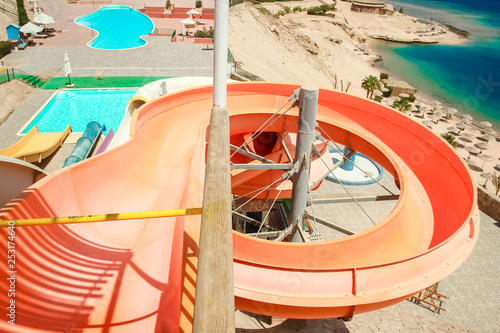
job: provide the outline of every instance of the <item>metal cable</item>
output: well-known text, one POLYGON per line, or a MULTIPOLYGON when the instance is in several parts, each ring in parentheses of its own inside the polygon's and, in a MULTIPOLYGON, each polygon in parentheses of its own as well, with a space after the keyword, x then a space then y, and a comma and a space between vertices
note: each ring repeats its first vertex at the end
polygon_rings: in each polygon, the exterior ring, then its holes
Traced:
POLYGON ((330 168, 326 163, 326 162, 321 159, 321 160, 324 164, 330 171, 331 173, 336 179, 346 192, 351 198, 365 214, 370 220, 375 226, 376 224, 372 218, 369 215, 363 208, 359 203, 351 194, 344 185, 333 172, 330 168))
POLYGON ((236 209, 233 211, 237 211, 242 207, 255 198, 260 194, 266 190, 270 187, 279 182, 280 181, 284 181, 284 179, 282 178, 278 178, 277 180, 272 183, 261 190, 261 191, 241 205, 236 209))
POLYGON ((309 189, 308 193, 311 205, 311 210, 313 218, 313 220, 311 221, 314 227, 314 231, 312 235, 322 236, 317 226, 316 219, 315 220, 314 205, 313 203, 311 191, 309 189))
MULTIPOLYGON (((283 189, 283 186, 279 191, 276 197, 273 202, 269 208, 269 209, 266 215, 262 221, 262 222, 257 232, 256 237, 258 237, 258 235, 260 232, 270 213, 272 208, 276 202, 283 189)), ((291 174, 284 180, 287 181, 290 179, 291 175, 291 174)))
MULTIPOLYGON (((328 138, 330 140, 328 144, 331 148, 335 150, 344 158, 346 158, 346 156, 343 152, 338 145, 319 124, 318 126, 321 130, 328 138), (331 147, 329 143, 333 143, 336 147, 331 147)), ((392 195, 396 195, 394 193, 385 186, 375 179, 369 174, 362 169, 355 163, 349 159, 345 159, 350 163, 358 169, 376 183, 392 195)))
POLYGON ((282 116, 286 114, 291 108, 292 107, 289 108, 282 114, 266 127, 263 129, 264 126, 276 115, 291 101, 288 101, 281 107, 264 122, 252 135, 251 137, 246 140, 243 144, 239 146, 237 150, 236 150, 231 154, 230 158, 234 156, 237 152, 245 146, 251 141, 255 139, 256 137, 262 133, 261 129, 265 130, 275 122, 282 116))

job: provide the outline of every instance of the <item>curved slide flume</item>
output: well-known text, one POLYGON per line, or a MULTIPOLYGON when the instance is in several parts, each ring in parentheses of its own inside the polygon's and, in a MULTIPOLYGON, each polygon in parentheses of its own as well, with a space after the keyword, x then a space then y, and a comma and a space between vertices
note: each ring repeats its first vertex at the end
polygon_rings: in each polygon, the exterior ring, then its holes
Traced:
MULTIPOLYGON (((236 307, 254 312, 293 318, 347 317, 393 304, 444 278, 466 259, 476 242, 479 228, 475 186, 469 171, 458 155, 441 139, 413 120, 378 103, 331 90, 320 90, 318 113, 319 130, 341 144, 346 144, 376 161, 395 177, 401 189, 400 198, 393 211, 379 224, 358 234, 330 241, 300 244, 264 241, 233 232, 236 307)), ((86 332, 104 331, 119 332, 191 331, 196 279, 196 271, 200 217, 186 217, 60 226, 17 228, 16 326, 1 322, 0 329, 7 332, 61 332, 70 328, 86 332)), ((201 206, 207 132, 212 101, 212 87, 206 86, 168 94, 142 105, 132 129, 133 137, 126 143, 112 150, 46 177, 0 211, 2 219, 8 219, 161 210, 201 206)), ((270 115, 283 104, 298 86, 274 83, 239 83, 228 85, 228 108, 231 113, 231 134, 243 133, 254 119, 270 115)), ((0 301, 5 312, 8 302, 7 262, 0 262, 0 301)), ((298 110, 294 107, 273 126, 294 129, 298 110)), ((0 251, 6 256, 7 242, 2 242, 0 251)), ((1 231, 6 240, 6 230, 1 231)))

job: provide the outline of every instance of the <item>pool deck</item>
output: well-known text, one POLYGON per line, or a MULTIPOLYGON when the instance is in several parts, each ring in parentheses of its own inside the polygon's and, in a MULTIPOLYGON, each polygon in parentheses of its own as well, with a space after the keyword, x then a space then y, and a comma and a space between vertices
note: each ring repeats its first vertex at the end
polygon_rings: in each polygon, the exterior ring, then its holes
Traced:
POLYGON ((169 43, 169 37, 155 36, 146 37, 149 43, 143 47, 127 50, 102 50, 92 49, 86 46, 69 46, 33 47, 23 50, 15 51, 3 58, 5 66, 14 67, 34 75, 48 69, 56 68, 60 69, 55 76, 59 77, 66 76, 63 69, 64 59, 64 53, 68 54, 73 72, 72 76, 95 76, 97 70, 102 70, 104 77, 109 76, 212 76, 213 60, 213 50, 204 50, 203 44, 177 43, 169 43))
MULTIPOLYGON (((15 51, 3 58, 3 66, 18 68, 30 74, 37 74, 47 69, 60 68, 59 72, 54 76, 64 76, 63 63, 64 53, 68 53, 74 76, 95 76, 96 70, 103 70, 105 76, 212 76, 213 50, 206 50, 203 44, 185 43, 171 43, 169 36, 148 35, 143 38, 149 42, 146 46, 127 50, 101 50, 89 48, 85 45, 96 36, 96 32, 75 23, 74 19, 98 9, 101 5, 85 4, 70 4, 65 0, 44 0, 40 5, 46 13, 54 18, 55 24, 49 26, 63 31, 53 33, 53 37, 35 39, 37 45, 21 50, 15 51)), ((179 27, 179 19, 152 19, 159 28, 169 29, 179 27)), ((148 1, 147 6, 164 6, 164 1, 148 1)), ((113 5, 131 5, 133 1, 115 0, 113 5)), ((29 9, 33 6, 25 0, 25 5, 28 10, 28 17, 32 20, 33 14, 29 9)), ((144 1, 138 7, 135 3, 135 8, 143 7, 144 1)))

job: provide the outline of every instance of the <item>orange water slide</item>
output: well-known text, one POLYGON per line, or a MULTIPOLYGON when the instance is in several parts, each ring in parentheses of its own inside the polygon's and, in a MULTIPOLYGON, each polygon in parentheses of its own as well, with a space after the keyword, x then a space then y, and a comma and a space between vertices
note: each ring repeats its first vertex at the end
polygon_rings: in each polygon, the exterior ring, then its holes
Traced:
MULTIPOLYGON (((299 244, 266 241, 233 232, 236 307, 258 313, 295 318, 350 317, 354 314, 378 309, 393 304, 446 277, 467 258, 477 239, 479 228, 475 186, 468 168, 447 143, 413 120, 378 103, 331 90, 320 90, 318 112, 319 129, 324 136, 371 157, 393 175, 401 189, 400 198, 392 212, 379 224, 358 234, 330 241, 299 244)), ((2 319, 0 330, 7 332, 139 332, 191 331, 196 279, 209 277, 196 275, 200 217, 188 217, 116 221, 77 225, 16 228, 15 327, 2 319)), ((8 219, 161 210, 201 206, 202 198, 207 130, 212 102, 212 87, 199 87, 166 95, 147 103, 140 108, 132 124, 132 139, 115 149, 46 177, 31 187, 20 197, 0 211, 2 219, 8 219)), ((238 83, 229 85, 227 106, 231 113, 231 138, 258 128, 257 123, 283 105, 298 86, 274 83, 238 83)), ((0 264, 0 306, 8 313, 9 297, 8 262, 4 259, 0 264)), ((273 124, 273 131, 294 131, 298 111, 296 107, 273 124)), ((7 256, 8 242, 2 241, 0 248, 3 258, 7 256)), ((3 240, 7 239, 7 230, 2 230, 3 240)))

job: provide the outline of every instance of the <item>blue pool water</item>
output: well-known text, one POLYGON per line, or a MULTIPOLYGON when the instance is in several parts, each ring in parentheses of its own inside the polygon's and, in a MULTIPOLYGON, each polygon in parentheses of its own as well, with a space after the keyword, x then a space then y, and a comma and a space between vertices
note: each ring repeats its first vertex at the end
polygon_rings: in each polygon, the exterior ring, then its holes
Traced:
POLYGON ((110 89, 102 90, 91 89, 87 90, 67 90, 59 91, 49 102, 30 124, 21 133, 25 134, 36 124, 41 132, 62 132, 69 123, 71 125, 73 132, 84 132, 87 124, 92 121, 96 121, 100 124, 106 126, 105 135, 111 127, 115 133, 124 117, 127 101, 132 98, 137 90, 133 89, 110 89))
POLYGON ((76 19, 76 23, 95 30, 98 32, 98 36, 89 43, 89 47, 101 49, 128 49, 142 46, 147 43, 141 36, 147 35, 153 31, 154 25, 150 18, 136 10, 126 6, 105 6, 94 12, 76 19))

